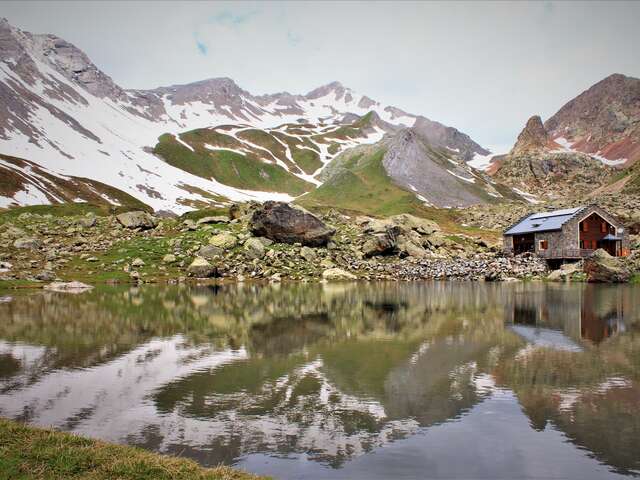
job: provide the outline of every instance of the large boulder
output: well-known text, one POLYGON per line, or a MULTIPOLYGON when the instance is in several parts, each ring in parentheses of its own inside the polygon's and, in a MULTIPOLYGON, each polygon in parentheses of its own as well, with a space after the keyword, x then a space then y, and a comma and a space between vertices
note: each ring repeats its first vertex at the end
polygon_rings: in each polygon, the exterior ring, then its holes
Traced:
POLYGON ((117 221, 125 228, 134 229, 138 228, 145 229, 151 229, 156 227, 159 223, 158 219, 146 212, 142 211, 132 211, 119 214, 116 217, 117 221))
POLYGON ((612 283, 627 282, 631 277, 631 273, 626 267, 621 259, 611 256, 604 249, 599 249, 584 260, 583 266, 583 270, 586 275, 589 282, 603 282, 612 283))
POLYGON ((335 231, 327 226, 319 219, 313 215, 292 207, 286 203, 269 201, 253 213, 249 226, 253 234, 257 236, 263 236, 278 242, 291 244, 298 243, 303 245, 316 247, 326 245, 335 231))
POLYGON ((397 253, 397 232, 393 229, 388 229, 386 232, 373 234, 366 239, 362 247, 362 251, 365 257, 370 257, 378 255, 387 255, 397 253))

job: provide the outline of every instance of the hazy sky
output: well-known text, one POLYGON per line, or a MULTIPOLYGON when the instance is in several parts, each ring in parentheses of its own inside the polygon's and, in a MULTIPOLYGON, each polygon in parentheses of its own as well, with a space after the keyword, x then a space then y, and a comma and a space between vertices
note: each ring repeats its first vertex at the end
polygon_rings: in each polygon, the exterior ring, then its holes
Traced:
POLYGON ((36 33, 55 33, 83 49, 96 64, 124 88, 148 88, 221 76, 231 77, 242 87, 256 94, 283 91, 300 94, 334 80, 378 100, 456 127, 487 147, 510 146, 529 116, 538 113, 545 119, 571 98, 613 72, 640 77, 640 2, 494 2, 449 3, 321 2, 136 2, 5 2, 0 2, 0 14, 18 27, 36 33))

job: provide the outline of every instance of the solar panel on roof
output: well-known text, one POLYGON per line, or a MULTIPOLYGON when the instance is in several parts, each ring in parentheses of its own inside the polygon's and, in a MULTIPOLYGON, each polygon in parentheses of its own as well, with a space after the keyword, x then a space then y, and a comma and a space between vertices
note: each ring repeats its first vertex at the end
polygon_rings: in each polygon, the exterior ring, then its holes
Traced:
POLYGON ((560 230, 563 224, 572 218, 578 212, 583 209, 581 207, 570 209, 558 210, 551 212, 533 214, 527 217, 517 224, 508 229, 505 234, 509 235, 531 233, 547 231, 560 230))
POLYGON ((576 207, 576 208, 556 210, 555 211, 538 213, 532 216, 528 218, 532 219, 536 219, 568 215, 572 215, 576 213, 584 207, 576 207))

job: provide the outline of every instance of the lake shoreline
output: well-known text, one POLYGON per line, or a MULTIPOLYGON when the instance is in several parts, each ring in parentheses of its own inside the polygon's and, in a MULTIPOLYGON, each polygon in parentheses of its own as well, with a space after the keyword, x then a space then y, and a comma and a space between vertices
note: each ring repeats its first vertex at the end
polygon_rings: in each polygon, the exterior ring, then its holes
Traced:
POLYGON ((0 417, 0 475, 4 478, 77 478, 87 476, 97 479, 119 478, 124 480, 145 478, 164 479, 243 480, 257 480, 265 478, 229 467, 204 468, 192 460, 150 452, 140 448, 119 445, 46 428, 36 427, 0 417))
MULTIPOLYGON (((284 240, 278 237, 278 232, 297 224, 296 218, 290 219, 275 231, 259 234, 252 223, 254 212, 261 206, 250 204, 228 209, 208 209, 191 212, 179 218, 157 218, 145 212, 128 212, 116 215, 89 205, 55 206, 9 210, 0 215, 0 288, 37 288, 55 281, 78 281, 90 284, 124 284, 201 282, 238 282, 253 281, 268 282, 465 280, 476 281, 552 280, 567 281, 589 281, 578 263, 552 273, 543 259, 531 254, 513 256, 502 253, 499 232, 469 229, 455 230, 449 225, 442 227, 433 221, 403 214, 382 219, 360 216, 355 217, 332 211, 317 218, 289 208, 291 217, 303 215, 322 223, 326 235, 321 244, 306 244, 308 232, 284 240)), ((640 270, 640 253, 636 249, 621 267, 628 273, 624 278, 637 281, 640 270)))

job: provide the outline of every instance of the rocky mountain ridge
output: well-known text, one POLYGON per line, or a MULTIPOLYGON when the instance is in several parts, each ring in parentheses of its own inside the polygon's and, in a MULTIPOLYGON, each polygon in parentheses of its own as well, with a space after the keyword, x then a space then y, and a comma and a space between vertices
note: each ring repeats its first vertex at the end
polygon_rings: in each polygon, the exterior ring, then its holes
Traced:
POLYGON ((568 188, 574 194, 635 191, 636 175, 634 166, 640 157, 640 80, 619 74, 614 74, 602 80, 566 104, 543 124, 539 116, 530 117, 512 149, 507 155, 493 157, 487 172, 497 180, 521 191, 535 194, 541 198, 558 198, 566 194, 568 188))
POLYGON ((553 140, 568 148, 595 156, 607 164, 629 166, 640 158, 640 79, 618 74, 613 74, 600 81, 567 103, 555 114, 545 122, 545 128, 553 140))
MULTIPOLYGON (((11 26, 6 19, 0 19, 0 153, 33 163, 54 174, 90 179, 119 189, 156 209, 186 210, 207 203, 263 199, 292 200, 286 189, 277 191, 256 185, 249 189, 236 187, 202 176, 163 161, 152 152, 160 137, 165 134, 176 136, 193 130, 230 125, 266 130, 286 125, 311 124, 319 129, 347 127, 368 116, 368 133, 380 137, 380 132, 419 124, 438 147, 447 148, 466 159, 487 154, 486 150, 457 130, 389 105, 385 106, 336 82, 315 89, 305 95, 285 93, 255 96, 241 88, 231 79, 219 78, 149 90, 124 90, 103 72, 77 47, 56 36, 32 34, 11 26)), ((0 206, 25 204, 31 198, 47 198, 35 182, 27 183, 11 197, 0 197, 0 206)), ((334 149, 326 155, 332 157, 344 148, 334 149)), ((359 143, 352 137, 347 142, 352 146, 359 143)), ((20 176, 26 177, 29 172, 23 171, 20 176)))

